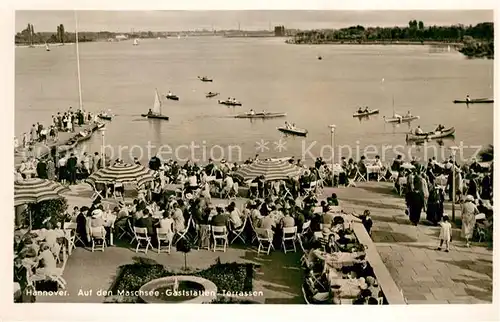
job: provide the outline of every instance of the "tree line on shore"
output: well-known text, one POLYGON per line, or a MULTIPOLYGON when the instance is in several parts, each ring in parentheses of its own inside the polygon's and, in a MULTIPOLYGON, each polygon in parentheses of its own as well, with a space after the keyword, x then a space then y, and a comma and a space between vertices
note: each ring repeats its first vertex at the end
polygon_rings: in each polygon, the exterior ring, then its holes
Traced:
POLYGON ((492 22, 485 22, 474 25, 465 26, 460 24, 449 26, 425 26, 423 21, 411 20, 406 27, 364 27, 359 25, 346 28, 300 31, 296 32, 294 36, 287 43, 300 44, 361 43, 385 42, 416 42, 420 43, 429 42, 436 42, 459 43, 464 46, 459 50, 464 54, 470 57, 493 57, 494 25, 492 22))

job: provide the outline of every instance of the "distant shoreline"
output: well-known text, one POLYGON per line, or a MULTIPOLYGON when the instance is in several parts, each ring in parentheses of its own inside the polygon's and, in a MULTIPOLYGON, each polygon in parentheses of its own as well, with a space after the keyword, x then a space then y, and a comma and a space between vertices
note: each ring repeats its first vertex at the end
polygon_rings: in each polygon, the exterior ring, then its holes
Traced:
MULTIPOLYGON (((15 44, 15 48, 44 48, 45 46, 45 44, 36 44, 29 46, 31 45, 19 44, 15 44)), ((72 45, 75 44, 70 42, 68 43, 48 43, 47 45, 50 47, 56 47, 68 45, 72 45)))
POLYGON ((290 39, 286 41, 287 44, 298 45, 416 45, 444 46, 463 47, 463 43, 450 42, 438 41, 365 41, 361 42, 355 41, 331 41, 311 42, 307 42, 297 43, 290 39))

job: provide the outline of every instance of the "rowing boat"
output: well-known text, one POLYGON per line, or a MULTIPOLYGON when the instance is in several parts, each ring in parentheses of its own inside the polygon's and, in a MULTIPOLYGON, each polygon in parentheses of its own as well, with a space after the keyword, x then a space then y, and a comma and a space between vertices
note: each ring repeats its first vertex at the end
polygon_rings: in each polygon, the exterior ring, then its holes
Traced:
POLYGON ((166 97, 168 99, 178 101, 179 99, 180 98, 176 95, 172 94, 167 94, 166 97))
POLYGON ((237 101, 226 101, 228 100, 224 101, 218 100, 218 103, 221 104, 229 106, 242 106, 242 103, 237 101))
POLYGON ((241 114, 234 116, 235 118, 246 119, 263 119, 274 118, 285 117, 286 115, 286 113, 277 113, 268 112, 264 113, 253 113, 255 114, 247 113, 241 114))
POLYGON ((434 131, 420 134, 416 134, 410 133, 406 135, 406 140, 409 141, 417 141, 428 140, 439 139, 447 137, 454 135, 455 131, 455 127, 450 127, 452 128, 445 129, 442 131, 434 131))
POLYGON ((471 104, 488 103, 494 103, 494 101, 493 99, 485 98, 482 98, 478 99, 460 100, 455 100, 452 102, 456 104, 460 103, 471 104))
POLYGON ((210 92, 206 94, 206 97, 209 98, 214 97, 219 95, 221 93, 214 93, 210 92))
POLYGON ((384 115, 384 119, 386 123, 408 123, 415 120, 420 119, 420 116, 409 116, 411 117, 405 116, 400 118, 396 117, 394 117, 386 118, 384 115))
POLYGON ((203 82, 213 82, 213 79, 211 79, 204 77, 200 77, 198 76, 199 79, 203 82))
POLYGON ((278 127, 277 129, 281 132, 288 134, 299 136, 306 136, 308 132, 306 129, 302 129, 298 128, 291 129, 284 127, 278 127))
POLYGON ((142 117, 146 117, 150 119, 154 119, 169 120, 169 117, 167 116, 162 115, 148 114, 141 114, 142 117))
POLYGON ((372 115, 377 114, 379 114, 379 109, 373 109, 375 110, 370 110, 366 112, 357 112, 353 114, 353 117, 360 117, 372 115))
POLYGON ((108 121, 112 120, 112 116, 104 114, 98 114, 98 118, 105 120, 110 120, 108 121))

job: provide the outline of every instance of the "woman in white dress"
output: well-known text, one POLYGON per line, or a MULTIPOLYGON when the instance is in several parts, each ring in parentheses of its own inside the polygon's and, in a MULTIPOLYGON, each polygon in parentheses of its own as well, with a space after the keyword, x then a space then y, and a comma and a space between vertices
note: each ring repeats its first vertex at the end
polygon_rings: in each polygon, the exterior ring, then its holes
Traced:
POLYGON ((462 222, 461 237, 466 239, 466 247, 470 247, 470 242, 468 241, 472 238, 476 221, 476 216, 479 212, 474 202, 474 197, 470 195, 467 195, 463 204, 462 205, 462 222))

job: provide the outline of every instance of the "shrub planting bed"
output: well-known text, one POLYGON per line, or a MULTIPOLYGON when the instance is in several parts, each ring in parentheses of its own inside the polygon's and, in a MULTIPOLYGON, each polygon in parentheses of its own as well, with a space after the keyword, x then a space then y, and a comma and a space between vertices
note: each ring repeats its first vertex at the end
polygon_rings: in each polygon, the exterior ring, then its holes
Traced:
POLYGON ((182 275, 191 275, 201 277, 211 281, 217 286, 218 293, 227 292, 235 293, 240 292, 249 292, 253 290, 253 281, 255 265, 250 263, 221 263, 219 258, 214 265, 207 269, 187 273, 182 271, 176 272, 172 272, 167 270, 161 265, 152 260, 139 257, 135 257, 134 263, 124 265, 119 267, 118 272, 108 292, 109 296, 105 300, 106 303, 136 303, 141 301, 138 297, 130 294, 136 292, 145 284, 155 279, 169 276, 182 275))

